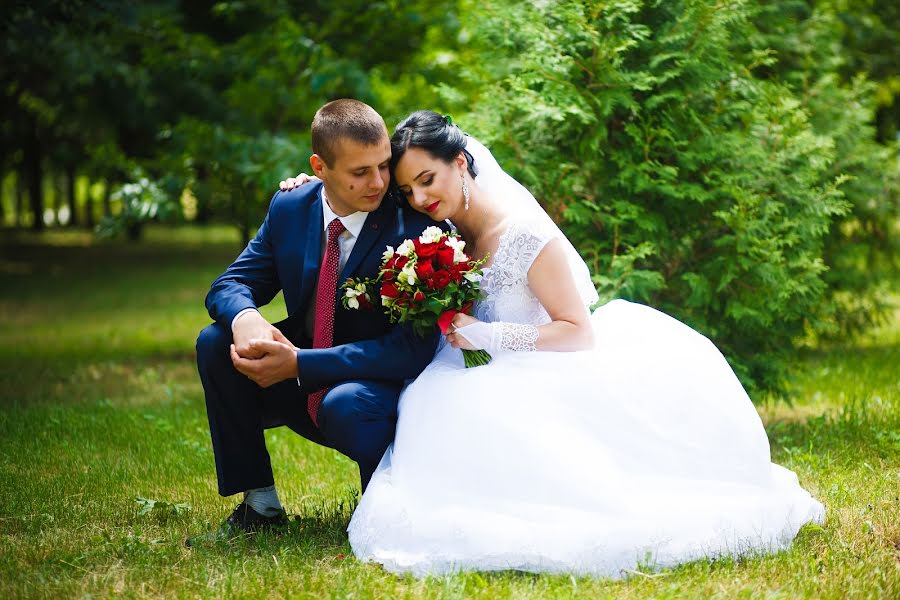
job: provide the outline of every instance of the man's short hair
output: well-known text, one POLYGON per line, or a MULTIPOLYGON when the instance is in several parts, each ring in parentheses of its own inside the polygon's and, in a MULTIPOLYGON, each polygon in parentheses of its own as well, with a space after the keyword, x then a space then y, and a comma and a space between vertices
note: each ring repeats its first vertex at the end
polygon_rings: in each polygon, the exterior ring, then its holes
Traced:
POLYGON ((375 145, 387 138, 387 129, 383 119, 374 109, 362 102, 351 99, 339 99, 327 103, 317 111, 312 122, 312 151, 319 155, 329 167, 333 166, 336 155, 337 142, 342 139, 348 139, 366 145, 375 145))

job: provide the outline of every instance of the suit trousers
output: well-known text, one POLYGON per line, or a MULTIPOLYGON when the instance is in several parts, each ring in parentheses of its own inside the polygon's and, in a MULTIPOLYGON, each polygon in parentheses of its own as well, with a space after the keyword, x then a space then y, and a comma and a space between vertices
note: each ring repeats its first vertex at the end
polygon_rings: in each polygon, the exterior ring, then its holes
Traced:
POLYGON ((301 389, 293 378, 263 389, 235 369, 230 357, 231 331, 215 323, 202 330, 197 340, 196 348, 198 368, 204 391, 216 466, 219 494, 225 496, 274 484, 274 478, 264 435, 264 429, 286 426, 310 441, 335 449, 358 463, 363 492, 394 435, 397 418, 397 406, 402 382, 366 380, 351 380, 338 383, 331 387, 321 403, 318 429, 307 414, 307 390, 301 389))

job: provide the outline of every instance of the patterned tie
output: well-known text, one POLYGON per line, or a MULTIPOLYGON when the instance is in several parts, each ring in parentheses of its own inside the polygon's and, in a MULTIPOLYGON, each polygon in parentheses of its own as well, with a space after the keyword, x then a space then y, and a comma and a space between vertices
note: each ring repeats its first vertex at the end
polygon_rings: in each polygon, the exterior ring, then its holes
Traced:
MULTIPOLYGON (((340 251, 338 238, 345 228, 339 219, 335 218, 328 225, 328 238, 320 270, 317 288, 316 299, 313 348, 327 348, 333 346, 334 318, 336 300, 340 251)), ((308 395, 307 409, 312 421, 318 426, 318 412, 323 398, 328 388, 324 388, 308 395)))

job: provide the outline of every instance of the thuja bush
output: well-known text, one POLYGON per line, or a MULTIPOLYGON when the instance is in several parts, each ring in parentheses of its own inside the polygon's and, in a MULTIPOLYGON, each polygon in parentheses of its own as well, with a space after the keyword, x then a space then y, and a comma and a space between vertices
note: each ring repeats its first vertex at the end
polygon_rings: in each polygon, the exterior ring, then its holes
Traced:
POLYGON ((758 388, 778 388, 795 342, 806 333, 826 328, 830 320, 824 244, 834 220, 851 210, 842 190, 846 178, 835 171, 836 139, 816 131, 808 108, 787 82, 758 74, 778 61, 759 39, 753 7, 743 2, 716 3, 702 0, 669 2, 563 0, 531 3, 478 3, 466 69, 470 81, 491 82, 472 87, 472 109, 463 122, 472 132, 486 138, 501 162, 527 185, 559 221, 592 268, 594 280, 603 298, 622 297, 647 303, 680 318, 711 338, 724 352, 745 384, 758 388))
POLYGON ((885 13, 877 5, 863 4, 849 5, 829 0, 793 0, 788 2, 768 3, 758 9, 753 18, 757 33, 750 41, 754 46, 771 48, 778 60, 757 72, 758 77, 779 81, 789 86, 806 112, 815 131, 835 141, 835 161, 830 164, 831 173, 849 177, 841 189, 851 209, 834 221, 825 242, 823 258, 828 269, 824 275, 827 286, 825 309, 833 314, 833 326, 824 333, 832 337, 856 333, 877 322, 889 312, 890 287, 896 288, 900 263, 900 164, 897 155, 897 142, 879 143, 875 122, 879 102, 887 84, 867 78, 883 76, 882 61, 888 61, 897 52, 878 16, 885 13), (864 43, 866 49, 863 53, 859 46, 864 43))

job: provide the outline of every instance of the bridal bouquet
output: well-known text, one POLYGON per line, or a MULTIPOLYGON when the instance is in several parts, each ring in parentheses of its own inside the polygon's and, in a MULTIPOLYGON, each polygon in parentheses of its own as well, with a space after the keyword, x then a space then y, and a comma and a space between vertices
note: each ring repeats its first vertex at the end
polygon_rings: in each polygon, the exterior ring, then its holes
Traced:
MULTIPOLYGON (((454 233, 447 234, 437 227, 433 226, 425 229, 418 238, 404 241, 396 250, 389 245, 385 251, 380 271, 374 279, 357 280, 350 278, 343 285, 342 303, 345 308, 357 310, 371 308, 379 301, 392 323, 410 322, 415 332, 426 336, 436 324, 445 335, 454 316, 461 312, 467 314, 480 294, 481 266, 485 259, 474 261, 464 251, 465 242, 454 233)), ((487 364, 492 359, 485 350, 462 350, 467 368, 487 364)))

